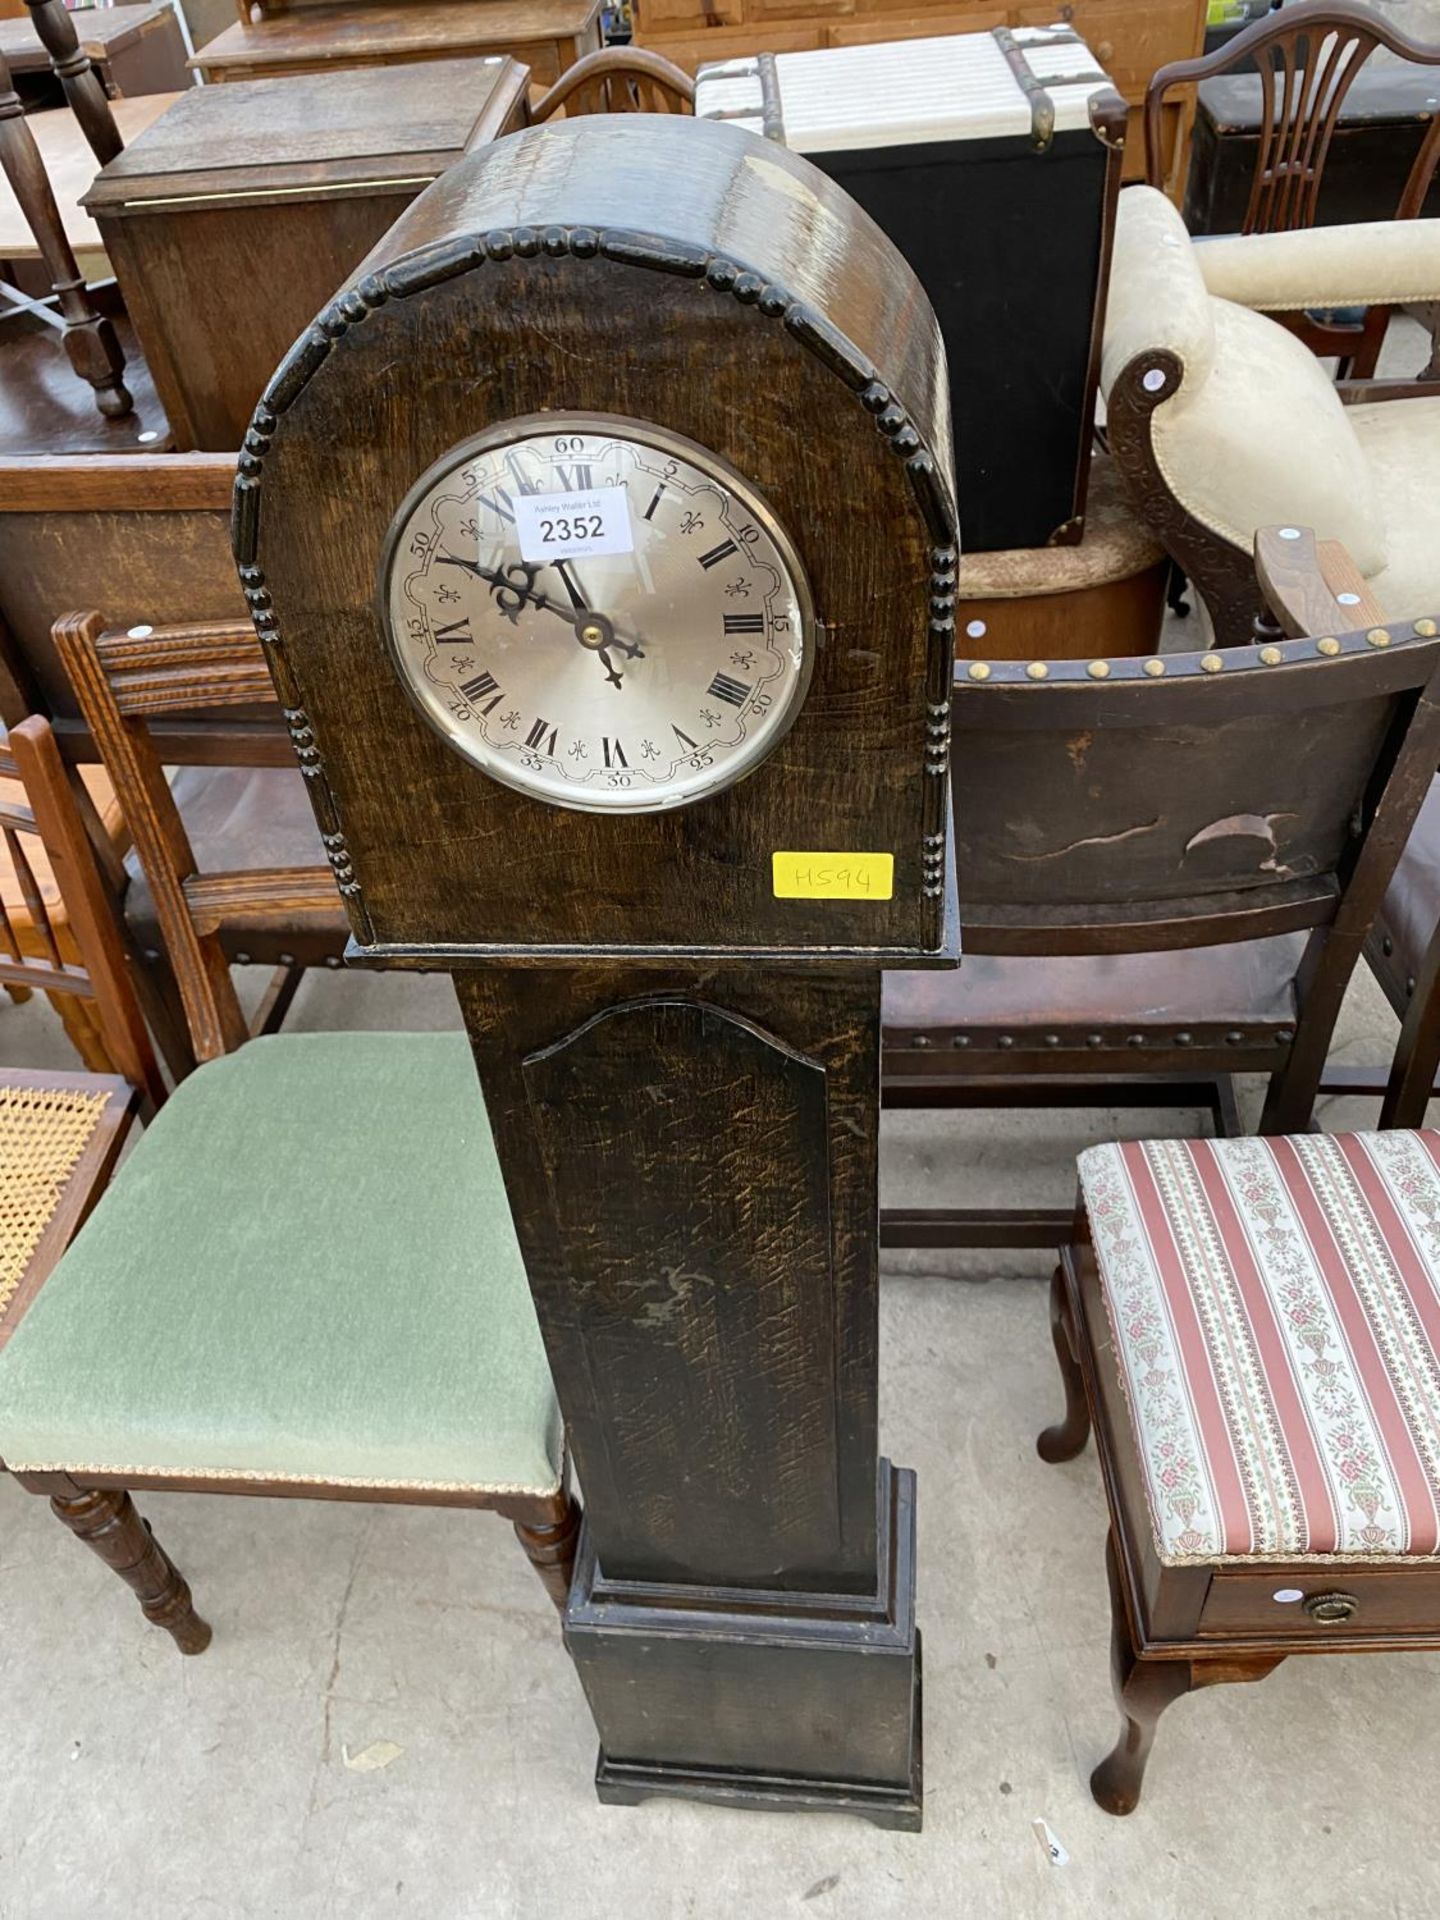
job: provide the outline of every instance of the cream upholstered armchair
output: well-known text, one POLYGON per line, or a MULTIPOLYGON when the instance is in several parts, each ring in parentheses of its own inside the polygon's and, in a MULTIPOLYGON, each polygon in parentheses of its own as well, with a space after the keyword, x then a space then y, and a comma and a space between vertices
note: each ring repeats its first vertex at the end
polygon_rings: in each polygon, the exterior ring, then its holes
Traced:
POLYGON ((1357 383, 1344 397, 1305 345, 1265 312, 1362 305, 1440 303, 1440 220, 1419 220, 1192 241, 1174 207, 1155 189, 1134 186, 1120 195, 1102 368, 1111 450, 1136 507, 1206 602, 1220 645, 1250 641, 1259 607, 1251 556, 1256 529, 1281 522, 1314 529, 1319 540, 1342 542, 1388 619, 1428 615, 1440 601, 1440 514, 1434 481, 1440 440, 1440 381, 1357 383))

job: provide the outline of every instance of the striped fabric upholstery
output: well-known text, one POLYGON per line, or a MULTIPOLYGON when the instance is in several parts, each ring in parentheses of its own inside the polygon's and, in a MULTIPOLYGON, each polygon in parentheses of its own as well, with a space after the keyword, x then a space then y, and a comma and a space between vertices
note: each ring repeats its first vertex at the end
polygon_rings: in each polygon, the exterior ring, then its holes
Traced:
POLYGON ((1159 1555, 1164 1563, 1336 1555, 1361 1558, 1440 1554, 1440 1133, 1379 1133, 1109 1145, 1084 1152, 1078 1164, 1106 1303, 1145 1477, 1159 1555))

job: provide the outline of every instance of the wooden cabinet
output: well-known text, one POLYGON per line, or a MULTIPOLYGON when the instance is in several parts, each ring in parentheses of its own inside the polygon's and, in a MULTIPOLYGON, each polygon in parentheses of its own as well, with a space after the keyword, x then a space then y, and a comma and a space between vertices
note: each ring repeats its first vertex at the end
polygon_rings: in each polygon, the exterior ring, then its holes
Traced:
MULTIPOLYGON (((180 91, 192 84, 180 22, 170 0, 155 0, 154 4, 80 9, 70 15, 81 51, 92 61, 110 98, 180 91)), ((29 16, 0 22, 0 48, 26 110, 64 105, 64 93, 29 16)))
POLYGON ((302 87, 277 79, 189 91, 102 171, 84 201, 102 236, 179 448, 237 449, 266 381, 288 348, 408 204, 461 154, 521 124, 526 112, 527 70, 511 60, 495 58, 313 76, 302 87))
POLYGON ((600 0, 438 0, 438 4, 413 4, 304 5, 231 26, 202 48, 192 62, 209 82, 217 82, 502 54, 529 68, 536 85, 548 86, 579 58, 600 47, 600 0))
MULTIPOLYGON (((1144 159, 1140 109, 1149 78, 1160 65, 1197 55, 1203 48, 1205 0, 1065 0, 1064 4, 965 5, 962 0, 944 6, 916 7, 911 0, 707 0, 636 0, 636 42, 663 54, 692 72, 700 63, 753 52, 787 52, 988 30, 995 26, 1045 25, 1060 20, 1073 26, 1131 106, 1123 178, 1143 178, 1144 159)), ((1164 125, 1167 183, 1176 192, 1193 106, 1178 101, 1166 106, 1164 125)))

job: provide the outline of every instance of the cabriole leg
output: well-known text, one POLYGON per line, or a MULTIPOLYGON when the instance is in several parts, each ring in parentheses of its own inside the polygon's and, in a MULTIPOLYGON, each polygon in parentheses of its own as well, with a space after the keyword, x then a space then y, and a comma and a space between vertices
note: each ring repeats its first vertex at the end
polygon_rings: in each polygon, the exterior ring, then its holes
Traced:
POLYGON ((1092 1795, 1103 1810, 1116 1815, 1129 1814, 1137 1806, 1157 1724, 1165 1709, 1193 1685, 1191 1663, 1187 1660, 1143 1661, 1136 1653, 1127 1619, 1113 1534, 1107 1540, 1107 1559, 1112 1605, 1112 1684, 1121 1715, 1121 1731, 1114 1750, 1093 1771, 1090 1782, 1092 1795))
POLYGON ((1074 1459, 1084 1448, 1089 1436, 1090 1422, 1082 1375, 1074 1350, 1064 1270, 1057 1266, 1052 1277, 1050 1292, 1050 1316, 1052 1339, 1064 1388, 1065 1408, 1062 1421, 1046 1428, 1037 1439, 1037 1451, 1042 1459, 1052 1464, 1074 1459))

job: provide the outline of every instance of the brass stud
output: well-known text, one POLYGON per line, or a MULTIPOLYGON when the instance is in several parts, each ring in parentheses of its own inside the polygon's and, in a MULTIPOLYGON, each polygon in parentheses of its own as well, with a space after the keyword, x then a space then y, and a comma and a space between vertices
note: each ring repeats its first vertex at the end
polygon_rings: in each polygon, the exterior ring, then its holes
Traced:
POLYGON ((1341 644, 1337 637, 1331 636, 1325 636, 1316 641, 1316 651, 1327 657, 1333 657, 1341 653, 1341 644))
POLYGON ((1143 670, 1147 676, 1154 678, 1163 676, 1167 670, 1164 661, 1156 656, 1145 659, 1143 670))
POLYGON ((1383 648, 1390 644, 1392 636, 1386 628, 1377 627, 1368 631, 1366 637, 1369 644, 1377 648, 1383 648))
POLYGON ((1282 651, 1278 646, 1268 645, 1260 649, 1259 656, 1261 663, 1267 666, 1271 666, 1282 663, 1284 656, 1282 651))
POLYGON ((1438 630, 1436 621, 1432 618, 1427 617, 1414 621, 1413 630, 1418 637, 1435 637, 1438 630))
POLYGON ((1098 680, 1108 678, 1110 673, 1110 666, 1108 660, 1098 659, 1090 662, 1087 668, 1088 677, 1098 680))
POLYGON ((986 662, 977 661, 971 663, 968 668, 968 677, 974 681, 987 681, 991 675, 991 668, 986 662))
POLYGON ((1210 673, 1217 673, 1223 669, 1224 663, 1222 656, 1216 653, 1208 653, 1200 657, 1199 665, 1203 672, 1210 673))
POLYGON ((1033 680, 1042 680, 1048 677, 1048 666, 1043 662, 1038 661, 1029 663, 1025 669, 1027 677, 1033 680))

